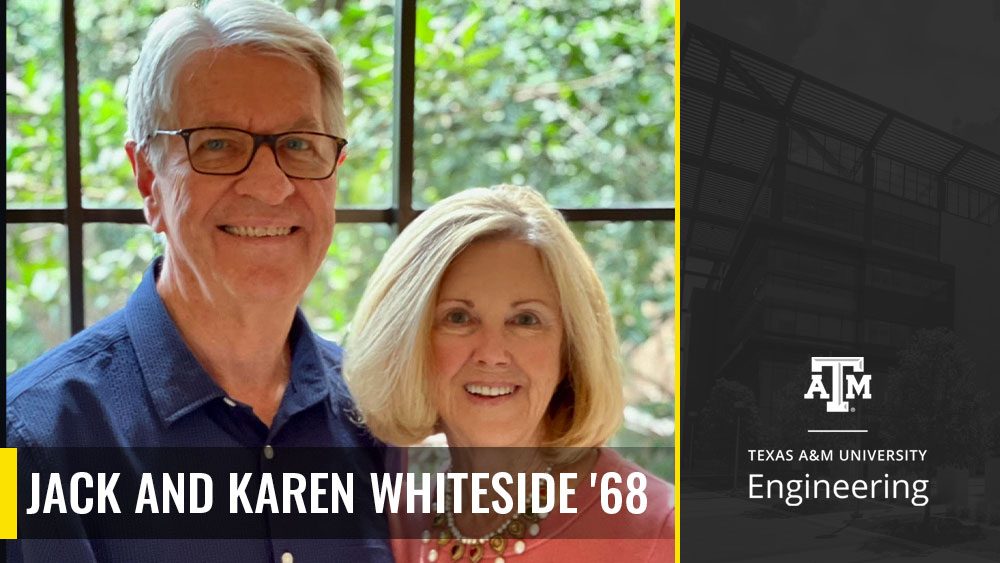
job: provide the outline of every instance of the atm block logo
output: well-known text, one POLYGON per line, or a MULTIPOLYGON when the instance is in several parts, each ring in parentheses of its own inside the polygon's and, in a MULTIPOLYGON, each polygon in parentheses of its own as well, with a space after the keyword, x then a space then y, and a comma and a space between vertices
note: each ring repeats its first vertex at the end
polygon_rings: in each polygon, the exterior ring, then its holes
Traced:
POLYGON ((811 361, 812 371, 812 379, 804 398, 809 399, 821 398, 827 400, 827 412, 851 412, 855 411, 846 400, 859 397, 863 399, 871 399, 870 387, 871 375, 863 373, 864 369, 864 357, 813 357, 811 361), (831 375, 829 388, 824 381, 824 370, 826 366, 830 368, 831 375), (851 373, 846 373, 846 368, 851 368, 851 373))

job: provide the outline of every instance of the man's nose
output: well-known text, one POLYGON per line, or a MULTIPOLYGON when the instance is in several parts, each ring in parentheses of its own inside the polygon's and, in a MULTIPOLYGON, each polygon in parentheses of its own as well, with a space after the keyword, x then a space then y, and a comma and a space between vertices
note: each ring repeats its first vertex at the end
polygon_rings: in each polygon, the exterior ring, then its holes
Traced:
POLYGON ((505 366, 509 365, 511 360, 507 336, 502 328, 490 328, 484 327, 480 332, 475 352, 475 360, 477 365, 486 366, 505 366))
POLYGON ((277 163, 274 152, 270 146, 262 144, 253 156, 250 165, 237 179, 236 188, 238 194, 248 196, 270 205, 278 205, 284 202, 295 190, 295 186, 277 163))

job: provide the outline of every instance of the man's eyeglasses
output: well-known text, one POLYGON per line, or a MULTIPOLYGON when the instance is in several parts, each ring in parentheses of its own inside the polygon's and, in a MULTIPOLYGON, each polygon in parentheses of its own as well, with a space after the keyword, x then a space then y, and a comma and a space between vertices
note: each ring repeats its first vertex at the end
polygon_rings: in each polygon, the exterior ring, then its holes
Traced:
POLYGON ((203 127, 177 130, 156 130, 153 135, 175 135, 184 138, 190 164, 196 172, 215 175, 235 175, 244 172, 250 165, 260 145, 271 146, 278 167, 290 178, 318 180, 328 178, 335 170, 342 151, 348 141, 338 137, 321 133, 296 131, 269 135, 251 133, 240 129, 224 127, 203 127))

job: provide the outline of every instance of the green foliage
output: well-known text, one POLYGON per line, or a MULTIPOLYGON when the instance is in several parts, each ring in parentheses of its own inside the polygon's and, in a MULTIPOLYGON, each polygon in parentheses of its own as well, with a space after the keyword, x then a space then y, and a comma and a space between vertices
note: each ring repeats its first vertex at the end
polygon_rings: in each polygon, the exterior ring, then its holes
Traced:
POLYGON ((384 224, 340 224, 335 227, 334 239, 325 260, 302 300, 302 307, 313 329, 326 338, 338 342, 343 342, 355 305, 359 302, 368 280, 393 238, 393 229, 384 224))
POLYGON ((673 224, 664 222, 624 222, 620 223, 571 223, 571 227, 592 259, 607 293, 619 336, 626 351, 646 340, 656 326, 673 312, 673 279, 666 266, 673 267, 673 224))
POLYGON ((153 258, 163 252, 162 240, 158 237, 153 237, 148 226, 99 223, 86 225, 84 229, 84 239, 87 246, 84 262, 85 278, 85 319, 88 326, 124 306, 128 297, 139 283, 145 270, 153 258))
MULTIPOLYGON (((495 2, 421 1, 417 20, 414 199, 424 206, 467 187, 507 182, 533 184, 558 207, 671 204, 673 200, 673 2, 632 0, 495 2)), ((349 158, 340 172, 338 207, 385 207, 391 204, 393 53, 393 2, 389 0, 284 0, 282 4, 330 40, 344 64, 349 158)), ((11 0, 7 6, 7 208, 65 205, 65 162, 60 4, 57 0, 11 0)), ((83 197, 85 207, 140 207, 125 151, 127 78, 149 24, 168 7, 190 4, 189 0, 76 1, 83 197)), ((673 223, 662 222, 576 223, 572 227, 594 261, 609 296, 625 353, 642 342, 673 313, 673 223)), ((7 228, 7 375, 68 336, 68 298, 64 226, 16 225, 7 228)), ((315 329, 328 338, 342 339, 366 282, 395 234, 389 225, 339 224, 327 258, 301 303, 315 329)), ((123 305, 151 258, 163 250, 145 225, 92 224, 84 229, 86 320, 89 325, 123 305)), ((656 415, 673 409, 660 405, 656 415)))
POLYGON ((6 143, 6 170, 7 176, 6 201, 8 206, 57 206, 65 203, 64 180, 62 119, 63 113, 60 35, 55 30, 59 29, 59 3, 53 0, 38 2, 13 1, 7 4, 6 107, 7 116, 6 143))
POLYGON ((673 201, 673 127, 671 15, 673 5, 619 0, 591 2, 468 2, 451 0, 418 9, 417 24, 415 126, 415 195, 424 206, 464 188, 506 182, 534 185, 555 205, 569 207, 601 207, 634 202, 667 204, 673 201), (642 12, 642 3, 657 7, 657 11, 642 12))
POLYGON ((67 271, 65 267, 66 253, 65 227, 56 225, 24 224, 6 226, 7 271, 6 286, 6 371, 8 375, 28 363, 47 349, 66 339, 69 335, 67 271))

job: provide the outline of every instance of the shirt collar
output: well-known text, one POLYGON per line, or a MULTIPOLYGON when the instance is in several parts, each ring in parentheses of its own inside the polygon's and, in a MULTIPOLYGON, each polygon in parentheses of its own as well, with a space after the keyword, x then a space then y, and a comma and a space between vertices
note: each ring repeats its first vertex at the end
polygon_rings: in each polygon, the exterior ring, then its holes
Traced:
MULTIPOLYGON (((226 393, 203 368, 187 346, 156 289, 156 282, 163 258, 158 256, 146 271, 139 286, 129 299, 125 307, 126 326, 143 376, 155 407, 162 420, 168 425, 212 400, 225 397, 226 393)), ((322 360, 316 337, 309 327, 301 311, 297 309, 289 335, 292 354, 291 375, 275 424, 280 416, 287 417, 326 398, 330 391, 331 379, 327 373, 330 368, 322 360)))
POLYGON ((333 382, 338 379, 329 371, 336 368, 324 359, 320 349, 319 338, 310 328, 301 309, 297 308, 289 334, 289 341, 292 355, 290 368, 291 374, 289 384, 285 391, 281 406, 271 427, 276 427, 289 417, 325 399, 331 392, 333 382))

